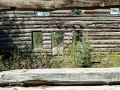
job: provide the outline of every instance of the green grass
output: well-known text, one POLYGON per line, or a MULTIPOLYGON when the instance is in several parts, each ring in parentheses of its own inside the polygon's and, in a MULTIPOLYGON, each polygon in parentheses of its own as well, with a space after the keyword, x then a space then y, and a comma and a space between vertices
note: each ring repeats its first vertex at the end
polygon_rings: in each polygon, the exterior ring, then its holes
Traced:
MULTIPOLYGON (((63 54, 61 55, 58 54, 57 56, 49 56, 45 53, 31 53, 33 54, 23 53, 18 50, 19 49, 11 51, 11 56, 7 59, 5 59, 3 55, 0 55, 0 70, 20 69, 24 69, 24 68, 28 69, 41 68, 79 68, 84 67, 105 68, 116 67, 120 67, 120 51, 118 46, 115 46, 117 47, 113 49, 115 50, 108 50, 108 52, 104 53, 98 53, 100 52, 94 53, 93 50, 95 48, 91 47, 90 46, 89 37, 87 36, 84 38, 80 38, 82 37, 79 31, 77 35, 76 31, 73 38, 73 43, 69 44, 68 48, 64 50, 63 54)), ((35 33, 34 39, 37 40, 37 37, 41 36, 41 33, 35 33)), ((59 37, 55 37, 56 39, 61 38, 61 41, 60 39, 59 43, 55 44, 56 45, 61 43, 62 37, 61 36, 59 37)), ((40 43, 38 44, 35 42, 34 46, 36 46, 40 44, 40 43)), ((41 42, 40 39, 37 41, 41 42)), ((59 36, 58 34, 57 36, 59 36)))

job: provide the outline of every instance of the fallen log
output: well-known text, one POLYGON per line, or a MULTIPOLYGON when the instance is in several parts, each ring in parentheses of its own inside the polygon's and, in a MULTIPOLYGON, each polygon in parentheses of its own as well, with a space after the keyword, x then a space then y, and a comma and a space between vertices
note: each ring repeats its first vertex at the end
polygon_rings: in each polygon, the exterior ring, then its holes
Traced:
POLYGON ((78 68, 74 69, 70 68, 69 69, 65 68, 67 69, 30 69, 18 70, 4 71, 0 72, 0 86, 8 86, 19 85, 17 86, 25 85, 29 86, 34 85, 116 85, 120 84, 120 68, 78 68))
POLYGON ((0 87, 0 90, 120 90, 120 86, 46 86, 32 87, 20 87, 17 86, 13 87, 0 87))

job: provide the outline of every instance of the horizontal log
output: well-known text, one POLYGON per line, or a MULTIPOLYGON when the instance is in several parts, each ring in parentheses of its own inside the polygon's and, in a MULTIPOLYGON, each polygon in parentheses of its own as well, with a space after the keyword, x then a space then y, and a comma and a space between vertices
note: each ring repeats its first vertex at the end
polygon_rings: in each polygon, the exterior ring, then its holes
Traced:
POLYGON ((0 14, 35 14, 35 11, 2 11, 4 12, 0 12, 0 14))
POLYGON ((37 49, 35 50, 30 50, 32 51, 24 50, 21 51, 25 52, 29 52, 38 53, 43 52, 47 53, 51 53, 51 49, 40 49, 42 50, 37 49))
MULTIPOLYGON (((115 40, 120 39, 120 36, 110 36, 112 35, 106 36, 102 35, 100 36, 96 36, 92 35, 94 36, 87 36, 91 39, 96 40, 115 40)), ((85 38, 87 37, 80 37, 84 39, 85 38)))
POLYGON ((112 7, 116 7, 114 6, 119 7, 120 7, 119 4, 120 4, 119 1, 116 0, 115 3, 111 0, 103 1, 99 0, 97 1, 87 0, 89 1, 79 0, 68 1, 70 0, 63 1, 65 0, 52 1, 52 0, 48 1, 38 0, 40 1, 36 0, 33 0, 35 1, 29 0, 26 1, 22 0, 20 1, 16 0, 18 1, 11 0, 13 1, 9 1, 5 0, 6 1, 0 1, 1 5, 0 4, 0 9, 1 11, 8 10, 39 10, 37 11, 42 10, 50 10, 61 9, 76 8, 74 7, 79 8, 96 8, 94 7, 98 8, 109 7, 107 6, 112 7))
POLYGON ((8 37, 2 37, 4 38, 0 38, 0 41, 31 41, 31 37, 16 37, 12 38, 8 37))
POLYGON ((29 87, 21 87, 17 86, 11 87, 1 87, 0 90, 116 90, 120 90, 119 87, 120 89, 120 86, 119 85, 115 85, 111 86, 106 85, 104 86, 49 86, 51 87, 47 86, 43 86, 29 87))
POLYGON ((43 18, 47 18, 51 17, 49 18, 53 17, 54 18, 55 17, 62 18, 62 16, 65 17, 107 17, 107 18, 111 17, 115 18, 118 17, 119 19, 119 14, 84 14, 78 15, 64 14, 53 14, 55 15, 51 14, 50 16, 44 16, 30 15, 15 15, 17 16, 13 15, 3 14, 5 15, 0 15, 0 19, 5 19, 6 17, 9 21, 9 18, 32 18, 30 17, 35 18, 41 18, 39 19, 43 18))
POLYGON ((68 44, 73 42, 73 40, 64 40, 64 44, 68 44))
POLYGON ((28 86, 33 85, 58 85, 56 84, 61 85, 107 85, 116 84, 114 85, 120 84, 120 69, 118 68, 77 68, 75 69, 71 68, 67 69, 63 68, 65 69, 35 69, 19 70, 3 71, 0 74, 1 78, 0 82, 0 86, 7 85, 22 85, 20 84, 24 85, 27 84, 28 86))
POLYGON ((88 33, 84 32, 83 35, 87 35, 86 34, 90 36, 91 34, 92 36, 95 35, 93 36, 100 35, 107 35, 105 36, 110 35, 114 36, 113 35, 117 36, 118 35, 119 37, 120 33, 120 32, 114 32, 110 31, 112 32, 86 32, 88 33))
POLYGON ((0 34, 0 38, 7 37, 11 37, 9 38, 14 37, 31 37, 31 33, 25 33, 23 34, 0 34))
POLYGON ((52 11, 49 13, 54 14, 66 14, 71 13, 71 10, 54 10, 56 11, 52 11))
POLYGON ((110 9, 91 9, 93 10, 87 9, 89 10, 81 10, 83 14, 84 13, 110 13, 110 9))
POLYGON ((24 49, 28 49, 32 46, 30 45, 12 45, 14 46, 10 45, 12 46, 6 45, 2 46, 0 46, 0 49, 11 49, 9 48, 13 49, 12 48, 24 49))
POLYGON ((73 33, 71 32, 64 32, 64 36, 73 36, 73 33))
POLYGON ((51 47, 51 44, 47 44, 43 45, 43 48, 46 49, 51 49, 52 45, 51 47))
POLYGON ((111 51, 115 52, 119 52, 120 50, 119 48, 114 48, 110 47, 106 48, 103 47, 103 48, 98 47, 97 49, 97 47, 92 50, 95 52, 113 52, 111 51))
POLYGON ((102 44, 104 45, 90 45, 91 47, 98 48, 119 48, 120 46, 120 45, 108 45, 110 44, 106 45, 102 44))
POLYGON ((44 21, 23 21, 11 22, 13 21, 9 22, 11 21, 5 22, 0 22, 0 25, 23 25, 21 26, 28 25, 40 25, 38 24, 45 25, 51 25, 52 23, 52 25, 56 24, 65 25, 69 25, 73 24, 74 25, 75 24, 80 25, 78 24, 82 25, 86 25, 97 24, 103 24, 101 23, 106 24, 119 24, 120 22, 120 21, 66 21, 62 20, 64 21, 46 21, 48 22, 44 21))
POLYGON ((41 38, 44 40, 51 40, 51 36, 45 36, 41 38))
POLYGON ((13 42, 9 41, 7 42, 3 41, 5 42, 0 42, 0 45, 13 45, 11 44, 15 45, 13 44, 18 45, 27 45, 31 44, 31 41, 11 41, 13 42))
POLYGON ((120 32, 120 29, 107 29, 103 28, 105 29, 81 29, 82 31, 87 32, 120 32))
MULTIPOLYGON (((42 32, 47 34, 41 34, 45 36, 47 35, 48 36, 47 32, 48 34, 48 32, 59 31, 69 31, 78 30, 82 30, 80 29, 64 29, 50 28, 45 28, 47 29, 43 28, 38 28, 40 29, 36 28, 38 29, 20 29, 6 30, 0 30, 0 34, 5 34, 9 33, 13 34, 18 33, 29 33, 37 31, 44 31, 42 32)), ((49 33, 49 35, 50 35, 50 34, 49 33)))
POLYGON ((51 36, 51 33, 45 32, 44 33, 43 31, 42 36, 51 36))
POLYGON ((88 40, 92 43, 97 44, 120 44, 120 40, 88 40))
POLYGON ((64 39, 71 40, 69 39, 73 39, 73 36, 64 36, 64 39))
POLYGON ((44 42, 43 40, 43 45, 46 44, 51 44, 51 40, 45 40, 44 42))
POLYGON ((33 16, 30 17, 26 18, 28 17, 24 18, 2 18, 1 17, 0 22, 4 22, 8 21, 12 22, 11 21, 15 22, 16 21, 76 21, 74 20, 79 21, 77 20, 82 21, 94 21, 92 20, 97 21, 120 21, 120 17, 112 17, 112 18, 108 16, 109 17, 91 17, 87 16, 89 17, 84 16, 83 18, 83 16, 81 17, 82 16, 76 17, 31 17, 33 16))

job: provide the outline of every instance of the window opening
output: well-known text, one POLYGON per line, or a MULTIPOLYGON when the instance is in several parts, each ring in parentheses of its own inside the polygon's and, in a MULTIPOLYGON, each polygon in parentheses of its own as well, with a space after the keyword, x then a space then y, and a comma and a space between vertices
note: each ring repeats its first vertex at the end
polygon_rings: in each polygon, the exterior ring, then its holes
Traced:
POLYGON ((33 32, 33 49, 36 50, 41 50, 43 48, 42 45, 42 32, 33 32))
POLYGON ((81 10, 79 9, 72 9, 71 12, 72 15, 81 15, 81 10))
POLYGON ((110 14, 119 14, 120 13, 120 9, 118 8, 110 8, 110 14))
POLYGON ((64 53, 63 52, 63 32, 57 31, 59 32, 52 32, 52 49, 53 55, 56 55, 64 53))
POLYGON ((38 11, 35 13, 39 16, 50 16, 50 12, 42 12, 38 11))

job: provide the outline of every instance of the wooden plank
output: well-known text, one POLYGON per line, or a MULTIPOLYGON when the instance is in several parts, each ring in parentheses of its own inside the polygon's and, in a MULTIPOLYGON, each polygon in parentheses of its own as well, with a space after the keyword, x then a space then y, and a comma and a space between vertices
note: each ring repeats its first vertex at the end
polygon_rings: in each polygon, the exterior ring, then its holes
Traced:
POLYGON ((22 87, 18 86, 10 87, 0 87, 0 90, 120 90, 120 86, 119 85, 115 85, 111 86, 106 85, 104 86, 43 86, 29 87, 22 87))
POLYGON ((66 68, 62 69, 35 69, 19 70, 3 71, 0 74, 1 78, 0 83, 1 86, 6 85, 21 85, 21 82, 24 86, 25 84, 30 85, 44 85, 42 84, 47 85, 79 85, 109 85, 113 84, 111 85, 119 84, 120 78, 120 69, 118 68, 73 68, 66 68))

